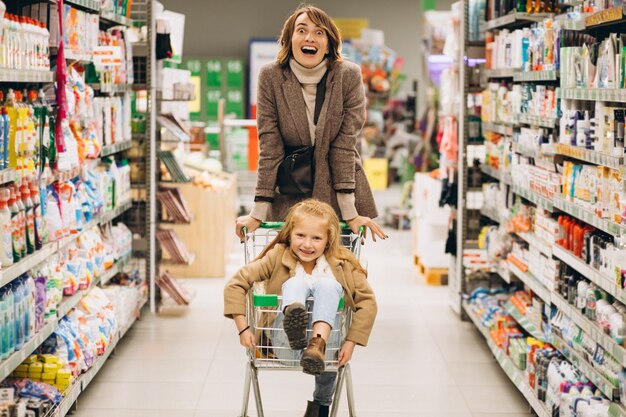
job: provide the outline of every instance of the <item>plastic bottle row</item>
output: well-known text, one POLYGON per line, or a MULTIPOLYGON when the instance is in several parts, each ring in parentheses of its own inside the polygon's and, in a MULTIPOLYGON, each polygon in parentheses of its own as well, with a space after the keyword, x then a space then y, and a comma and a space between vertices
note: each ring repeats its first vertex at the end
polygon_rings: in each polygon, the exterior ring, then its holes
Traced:
POLYGON ((36 183, 24 180, 20 186, 8 187, 0 190, 0 262, 2 267, 7 267, 40 249, 43 245, 44 239, 44 227, 39 188, 36 183))
POLYGON ((18 16, 4 12, 4 3, 0 9, 0 16, 4 15, 4 17, 0 17, 0 32, 2 36, 0 39, 0 68, 20 70, 46 71, 50 71, 50 59, 49 54, 50 34, 44 23, 30 17, 24 16, 18 16))

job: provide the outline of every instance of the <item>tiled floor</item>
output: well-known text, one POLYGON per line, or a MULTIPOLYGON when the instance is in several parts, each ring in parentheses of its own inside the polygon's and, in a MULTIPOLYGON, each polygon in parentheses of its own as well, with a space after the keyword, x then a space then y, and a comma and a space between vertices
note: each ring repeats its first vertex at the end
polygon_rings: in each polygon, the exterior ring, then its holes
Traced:
MULTIPOLYGON (((356 404, 359 417, 528 417, 528 405, 493 359, 482 337, 469 322, 461 322, 447 305, 447 287, 426 287, 413 268, 410 252, 410 233, 389 230, 390 240, 374 244, 370 241, 364 246, 363 257, 368 259, 371 283, 376 292, 379 304, 379 314, 368 348, 357 348, 352 364, 356 404)), ((235 417, 240 415, 244 375, 244 349, 239 346, 234 324, 222 317, 222 289, 226 279, 193 280, 189 285, 196 289, 197 296, 188 314, 181 318, 160 318, 146 313, 121 342, 116 353, 79 400, 76 417, 235 417)), ((300 417, 314 388, 311 376, 293 372, 264 372, 259 378, 267 417, 300 417)), ((242 261, 236 243, 228 271, 229 276, 242 261)), ((345 396, 339 415, 348 416, 345 396)), ((249 416, 256 416, 252 399, 249 416)))

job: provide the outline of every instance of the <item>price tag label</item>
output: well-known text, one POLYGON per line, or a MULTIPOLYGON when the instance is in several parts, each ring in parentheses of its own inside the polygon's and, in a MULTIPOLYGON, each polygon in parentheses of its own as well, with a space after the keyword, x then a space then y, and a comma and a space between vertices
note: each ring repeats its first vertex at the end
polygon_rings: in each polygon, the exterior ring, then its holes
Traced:
POLYGON ((93 62, 95 67, 99 68, 115 66, 120 66, 122 61, 122 52, 120 46, 99 46, 94 49, 93 54, 93 62))

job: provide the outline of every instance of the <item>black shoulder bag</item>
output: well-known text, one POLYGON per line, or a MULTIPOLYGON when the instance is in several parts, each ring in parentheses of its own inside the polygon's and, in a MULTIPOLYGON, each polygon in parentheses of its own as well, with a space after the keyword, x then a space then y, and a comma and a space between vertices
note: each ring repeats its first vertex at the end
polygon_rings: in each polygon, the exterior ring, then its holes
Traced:
MULTIPOLYGON (((285 158, 278 167, 277 178, 277 183, 280 194, 287 195, 303 195, 312 193, 314 183, 315 169, 314 146, 305 146, 303 147, 285 147, 285 158)), ((327 71, 317 85, 314 115, 314 124, 317 125, 319 115, 325 98, 327 71)))

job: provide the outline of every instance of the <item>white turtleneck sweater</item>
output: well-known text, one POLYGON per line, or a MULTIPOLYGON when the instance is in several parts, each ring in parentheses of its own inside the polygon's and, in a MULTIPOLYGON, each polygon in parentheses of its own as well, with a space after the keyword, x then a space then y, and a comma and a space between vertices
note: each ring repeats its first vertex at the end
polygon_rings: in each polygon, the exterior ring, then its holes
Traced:
POLYGON ((290 68, 298 80, 300 82, 306 106, 308 123, 312 145, 315 145, 315 132, 316 126, 314 123, 315 102, 316 100, 317 86, 326 72, 328 65, 328 61, 325 59, 315 67, 311 68, 307 68, 298 63, 293 57, 289 62, 290 68))
MULTIPOLYGON (((306 106, 307 116, 312 146, 315 145, 315 134, 316 126, 314 122, 314 117, 317 86, 326 72, 329 62, 325 59, 315 67, 311 68, 304 67, 292 58, 289 62, 290 68, 300 83, 302 88, 303 95, 306 106)), ((358 216, 358 213, 355 206, 355 193, 337 193, 337 200, 341 213, 342 220, 350 220, 358 216)), ((261 201, 254 203, 250 216, 256 219, 263 221, 267 219, 268 213, 272 203, 261 201)))

